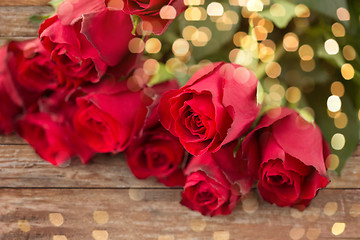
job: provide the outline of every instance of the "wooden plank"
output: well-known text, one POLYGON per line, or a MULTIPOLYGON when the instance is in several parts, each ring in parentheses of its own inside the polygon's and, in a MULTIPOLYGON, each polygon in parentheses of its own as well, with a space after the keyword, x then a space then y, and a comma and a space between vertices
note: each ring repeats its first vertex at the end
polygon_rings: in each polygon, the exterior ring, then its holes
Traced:
MULTIPOLYGON (((132 174, 128 168, 123 155, 114 156, 108 155, 99 155, 94 158, 90 164, 86 165, 81 164, 79 160, 73 160, 69 167, 65 167, 61 168, 53 166, 40 158, 29 145, 0 145, 0 187, 9 187, 13 188, 24 187, 44 187, 65 188, 69 187, 90 188, 114 188, 143 187, 162 188, 161 184, 157 183, 153 180, 137 180, 132 174)), ((327 188, 360 188, 360 164, 358 164, 360 159, 360 146, 355 152, 353 156, 347 163, 342 173, 342 176, 338 176, 335 172, 329 171, 330 177, 332 181, 327 188)), ((5 138, 1 142, 6 143, 5 138)), ((25 142, 18 142, 20 144, 25 142)))
POLYGON ((29 18, 34 15, 38 15, 49 14, 53 11, 53 8, 49 6, 28 6, 22 7, 6 6, 4 7, 0 7, 0 37, 5 37, 9 38, 22 36, 23 37, 33 36, 37 36, 38 26, 30 21, 29 18))
POLYGON ((1 0, 0 5, 1 6, 40 6, 47 5, 49 1, 50 0, 1 0))
POLYGON ((309 208, 302 212, 289 208, 281 208, 263 202, 254 192, 243 204, 239 204, 230 216, 204 217, 197 212, 193 212, 179 204, 181 190, 177 189, 165 190, 159 189, 86 190, 64 189, 1 189, 0 194, 0 221, 3 225, 0 229, 1 240, 22 240, 75 239, 79 240, 102 239, 180 240, 190 239, 194 240, 217 239, 215 240, 238 239, 340 239, 360 239, 359 216, 360 190, 323 190, 311 204, 309 208), (337 237, 331 232, 335 223, 335 228, 345 226, 345 230, 337 237))
POLYGON ((8 187, 15 188, 20 187, 36 188, 40 187, 63 188, 73 187, 80 188, 117 188, 140 187, 163 188, 163 186, 152 179, 146 181, 136 179, 129 170, 123 155, 114 156, 110 155, 100 155, 94 158, 92 162, 87 165, 83 165, 79 160, 73 160, 70 167, 55 167, 39 157, 29 145, 0 145, 0 187, 8 187))
MULTIPOLYGON (((0 145, 27 145, 27 142, 22 138, 15 134, 10 134, 12 135, 0 135, 0 145)), ((1 38, 0 40, 0 47, 1 45, 1 38)))

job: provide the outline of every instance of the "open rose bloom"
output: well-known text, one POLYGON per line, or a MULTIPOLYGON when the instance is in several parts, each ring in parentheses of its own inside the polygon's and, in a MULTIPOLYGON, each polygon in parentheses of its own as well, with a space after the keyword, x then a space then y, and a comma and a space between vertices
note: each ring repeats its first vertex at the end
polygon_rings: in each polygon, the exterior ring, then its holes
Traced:
POLYGON ((329 148, 323 138, 320 130, 315 124, 307 122, 296 111, 286 108, 276 108, 267 112, 262 118, 260 122, 257 126, 245 139, 242 145, 243 153, 243 158, 247 163, 249 173, 258 180, 258 188, 260 193, 265 200, 280 206, 293 206, 303 210, 316 195, 319 189, 326 187, 329 181, 326 171, 325 162, 326 158, 329 154, 329 148))

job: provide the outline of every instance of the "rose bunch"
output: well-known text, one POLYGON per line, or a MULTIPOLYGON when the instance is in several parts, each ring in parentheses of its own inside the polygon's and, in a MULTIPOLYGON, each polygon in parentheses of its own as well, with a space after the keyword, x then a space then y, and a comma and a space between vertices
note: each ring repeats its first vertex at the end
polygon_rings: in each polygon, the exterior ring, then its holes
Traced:
POLYGON ((7 134, 14 130, 31 144, 40 156, 54 165, 60 165, 77 156, 86 164, 97 153, 113 153, 125 152, 129 168, 138 179, 153 177, 167 186, 183 186, 182 204, 205 215, 213 216, 230 214, 256 183, 263 200, 282 206, 290 206, 304 209, 316 195, 319 189, 326 187, 329 181, 326 171, 325 160, 330 153, 318 125, 306 121, 294 110, 283 107, 274 108, 259 116, 261 106, 257 97, 259 81, 253 72, 238 64, 221 62, 211 63, 198 70, 181 89, 172 77, 165 77, 158 62, 149 70, 141 53, 135 54, 128 49, 135 37, 132 32, 138 18, 142 18, 142 30, 159 34, 163 33, 172 20, 184 10, 183 0, 159 1, 65 0, 59 7, 55 15, 49 18, 39 27, 39 39, 20 42, 11 42, 0 49, 0 132, 7 134))

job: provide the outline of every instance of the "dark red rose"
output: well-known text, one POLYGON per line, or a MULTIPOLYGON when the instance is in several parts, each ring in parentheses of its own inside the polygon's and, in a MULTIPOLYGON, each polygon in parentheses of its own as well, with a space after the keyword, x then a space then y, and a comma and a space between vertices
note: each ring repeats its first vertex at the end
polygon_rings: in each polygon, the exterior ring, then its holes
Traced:
POLYGON ((18 121, 16 129, 18 134, 28 142, 42 158, 54 165, 60 165, 71 159, 72 157, 79 156, 83 163, 87 163, 95 152, 89 148, 83 141, 83 140, 76 135, 70 119, 73 117, 75 109, 75 104, 67 100, 67 92, 62 89, 58 89, 56 93, 49 98, 44 98, 39 101, 39 106, 34 105, 23 118, 18 121))
POLYGON ((315 125, 304 120, 298 113, 293 110, 284 107, 270 110, 263 117, 258 125, 245 139, 242 144, 244 161, 247 161, 248 168, 251 175, 259 180, 258 185, 259 192, 265 200, 280 206, 294 206, 300 209, 304 209, 316 195, 319 189, 326 187, 329 182, 328 177, 326 173, 325 160, 330 151, 322 136, 320 129, 315 125))
POLYGON ((110 11, 106 6, 104 0, 83 0, 75 1, 65 0, 59 7, 56 15, 46 20, 41 26, 39 32, 40 38, 45 48, 51 53, 51 57, 65 74, 72 78, 82 78, 92 82, 98 82, 103 75, 107 72, 112 72, 116 69, 116 75, 127 75, 133 68, 135 64, 136 56, 130 53, 128 49, 128 43, 134 37, 131 33, 132 29, 132 23, 130 17, 121 11, 110 11))
POLYGON ((186 85, 178 90, 171 90, 164 94, 160 102, 159 109, 160 118, 162 125, 174 135, 178 137, 187 151, 194 155, 200 155, 206 152, 215 152, 224 145, 236 139, 245 134, 259 113, 259 106, 257 105, 256 94, 257 85, 258 81, 253 73, 240 65, 230 64, 220 62, 206 66, 193 75, 186 85))
POLYGON ((107 4, 110 9, 122 9, 125 13, 138 16, 142 19, 142 23, 143 29, 149 32, 152 32, 158 35, 162 34, 167 28, 170 23, 180 14, 186 9, 185 5, 183 0, 150 0, 145 2, 137 0, 124 0, 122 4, 114 4, 120 1, 114 0, 110 0, 107 4))
POLYGON ((8 133, 13 130, 13 124, 17 116, 21 115, 27 107, 31 106, 41 95, 43 91, 55 89, 61 80, 62 79, 62 75, 51 61, 47 52, 42 46, 39 39, 20 42, 15 42, 13 41, 1 48, 0 53, 0 132, 8 133))
POLYGON ((229 215, 235 207, 237 202, 250 191, 254 181, 248 175, 241 164, 240 154, 234 157, 234 150, 236 146, 236 142, 233 142, 223 147, 217 153, 206 153, 200 156, 196 156, 192 158, 185 172, 186 176, 187 176, 181 203, 193 210, 198 211, 204 215, 208 215, 212 216, 217 215, 229 215))
POLYGON ((160 125, 145 130, 141 137, 134 139, 126 152, 126 156, 129 167, 135 176, 140 179, 144 179, 153 176, 163 183, 167 186, 183 186, 185 181, 184 173, 181 167, 184 158, 185 150, 179 142, 178 139, 160 125))

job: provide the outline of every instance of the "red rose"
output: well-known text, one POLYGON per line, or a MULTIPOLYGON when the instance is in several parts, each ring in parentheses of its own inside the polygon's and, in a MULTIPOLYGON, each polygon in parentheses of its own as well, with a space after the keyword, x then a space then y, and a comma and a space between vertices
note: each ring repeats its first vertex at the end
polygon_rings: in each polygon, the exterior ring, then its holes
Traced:
POLYGON ((185 181, 183 170, 180 168, 183 161, 185 152, 184 149, 176 137, 175 137, 161 126, 158 126, 145 130, 141 137, 134 139, 126 152, 127 163, 135 176, 140 179, 144 179, 153 176, 157 178, 161 182, 167 186, 183 186, 185 181))
POLYGON ((47 52, 42 46, 39 39, 20 42, 11 42, 0 49, 0 132, 8 133, 12 131, 15 118, 23 113, 24 109, 32 105, 40 96, 43 91, 56 88, 59 82, 63 77, 56 67, 51 61, 47 52))
POLYGON ((240 65, 230 64, 219 62, 205 67, 193 75, 186 85, 178 90, 171 90, 164 94, 160 102, 159 109, 159 113, 161 122, 166 129, 170 130, 172 134, 178 137, 187 151, 194 155, 200 155, 206 152, 216 152, 221 146, 238 138, 246 132, 256 118, 259 112, 259 107, 256 100, 257 79, 253 73, 240 65))
POLYGON ((148 105, 152 104, 152 99, 147 94, 145 88, 135 92, 129 90, 127 86, 127 81, 118 82, 113 79, 104 79, 103 82, 85 89, 86 95, 77 99, 78 110, 75 114, 73 121, 77 134, 93 148, 96 152, 103 153, 111 152, 115 153, 123 151, 130 143, 134 136, 138 135, 143 128, 144 122, 148 112, 148 105))
POLYGON ((259 124, 245 139, 242 144, 244 160, 248 162, 249 173, 259 180, 258 185, 259 192, 265 200, 280 206, 295 206, 301 209, 309 205, 310 201, 315 197, 319 189, 326 187, 329 182, 326 172, 325 160, 329 153, 329 149, 326 143, 323 139, 320 129, 314 124, 307 122, 296 112, 287 108, 278 108, 268 111, 262 118, 259 124))
POLYGON ((193 157, 190 162, 185 172, 187 176, 181 203, 193 210, 199 211, 204 215, 208 215, 212 216, 217 215, 227 215, 231 213, 239 199, 250 191, 253 181, 247 174, 241 164, 240 155, 234 157, 233 153, 236 146, 236 141, 225 146, 215 153, 206 153, 200 156, 193 157))
POLYGON ((16 132, 27 141, 36 151, 42 158, 54 165, 60 165, 69 160, 74 156, 78 155, 84 163, 88 162, 94 153, 75 133, 70 120, 74 114, 75 108, 74 103, 65 100, 67 93, 61 89, 58 89, 57 93, 46 99, 45 98, 39 101, 40 106, 33 106, 25 116, 17 122, 16 132), (38 112, 41 108, 42 112, 38 112))
POLYGON ((109 11, 106 7, 104 0, 83 0, 75 1, 65 0, 59 7, 56 15, 46 20, 41 26, 39 32, 40 38, 45 48, 51 53, 51 57, 65 74, 73 78, 83 78, 92 82, 98 82, 105 73, 110 71, 116 69, 118 75, 127 75, 134 66, 136 57, 128 51, 128 43, 133 37, 131 33, 132 29, 132 23, 129 16, 120 11, 109 11), (114 67, 112 70, 108 67, 114 67))
POLYGON ((138 16, 142 19, 143 25, 144 30, 154 33, 158 35, 162 34, 167 28, 170 23, 180 14, 185 10, 184 0, 150 0, 146 2, 137 0, 138 1, 130 0, 124 0, 124 4, 119 5, 111 4, 118 1, 113 0, 108 3, 109 8, 114 9, 122 9, 125 13, 138 16))

